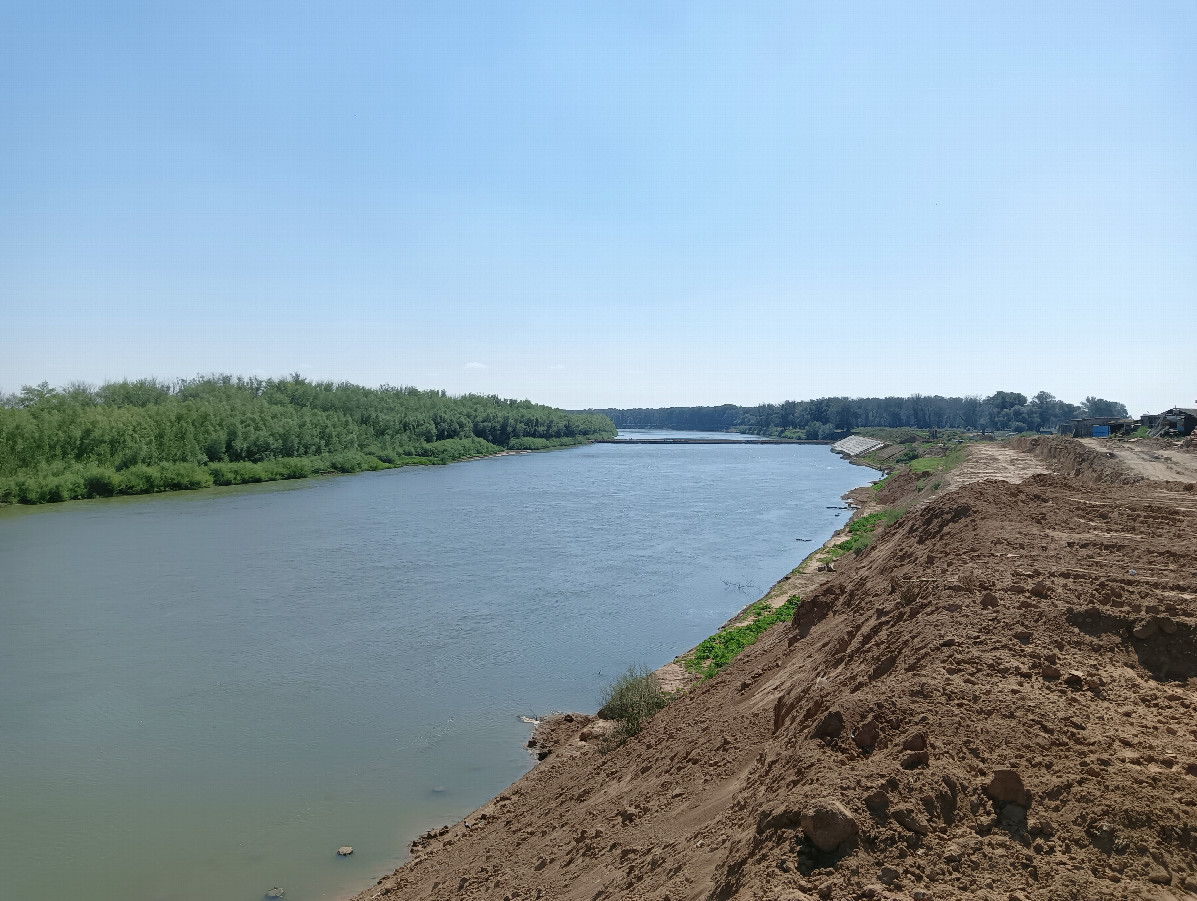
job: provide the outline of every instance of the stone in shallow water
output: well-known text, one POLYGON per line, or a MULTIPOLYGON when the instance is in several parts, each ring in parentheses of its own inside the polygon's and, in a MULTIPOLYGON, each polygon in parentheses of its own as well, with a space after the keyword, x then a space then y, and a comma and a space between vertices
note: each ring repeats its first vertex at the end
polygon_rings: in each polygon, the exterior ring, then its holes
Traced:
POLYGON ((265 893, 265 898, 270 899, 278 899, 284 897, 285 893, 285 890, 279 887, 273 887, 265 893))
POLYGON ((337 854, 340 856, 348 856, 352 854, 354 849, 350 846, 343 846, 337 849, 337 854))

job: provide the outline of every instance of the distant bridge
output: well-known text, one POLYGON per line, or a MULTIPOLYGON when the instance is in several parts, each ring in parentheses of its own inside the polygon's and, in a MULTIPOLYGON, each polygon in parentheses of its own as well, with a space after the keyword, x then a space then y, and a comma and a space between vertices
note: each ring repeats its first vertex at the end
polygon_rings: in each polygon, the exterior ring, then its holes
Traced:
POLYGON ((787 439, 766 438, 762 439, 723 438, 658 438, 646 439, 636 438, 632 439, 599 439, 592 443, 623 445, 644 444, 658 445, 723 444, 750 444, 754 445, 777 444, 800 445, 828 445, 833 442, 821 440, 787 439))

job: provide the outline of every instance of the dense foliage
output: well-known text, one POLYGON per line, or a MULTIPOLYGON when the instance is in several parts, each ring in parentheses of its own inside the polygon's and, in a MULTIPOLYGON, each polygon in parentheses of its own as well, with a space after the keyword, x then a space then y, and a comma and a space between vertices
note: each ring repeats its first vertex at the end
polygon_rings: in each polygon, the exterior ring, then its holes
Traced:
POLYGON ((999 391, 988 397, 946 397, 914 394, 908 397, 860 398, 835 397, 742 407, 735 405, 587 411, 608 416, 618 428, 654 428, 721 431, 732 430, 749 433, 824 440, 843 435, 856 428, 877 427, 928 429, 947 428, 1024 431, 1052 430, 1078 416, 1127 416, 1124 404, 1088 396, 1082 406, 1060 401, 1048 392, 1039 392, 1030 400, 1022 393, 999 391))
POLYGON ((414 463, 441 463, 508 450, 534 450, 576 444, 616 434, 611 422, 601 415, 570 413, 528 402, 473 395, 452 398, 443 392, 384 386, 375 390, 345 383, 312 383, 298 376, 266 380, 215 376, 166 384, 151 380, 111 383, 97 389, 77 384, 58 390, 43 384, 2 399, 0 406, 0 502, 33 503, 305 477, 318 472, 354 472, 414 463))

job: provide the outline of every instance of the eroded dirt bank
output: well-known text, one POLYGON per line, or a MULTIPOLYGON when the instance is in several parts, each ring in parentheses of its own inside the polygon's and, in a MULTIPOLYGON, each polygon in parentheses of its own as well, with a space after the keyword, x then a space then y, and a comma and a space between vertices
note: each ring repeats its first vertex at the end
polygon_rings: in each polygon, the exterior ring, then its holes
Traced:
POLYGON ((776 627, 721 674, 680 697, 623 747, 601 757, 584 721, 561 726, 560 745, 534 770, 468 820, 417 846, 415 859, 358 899, 804 899, 808 898, 1171 899, 1197 897, 1197 493, 1188 484, 1141 481, 1123 485, 1039 474, 1018 485, 989 480, 968 484, 915 509, 808 595, 793 625, 776 627))

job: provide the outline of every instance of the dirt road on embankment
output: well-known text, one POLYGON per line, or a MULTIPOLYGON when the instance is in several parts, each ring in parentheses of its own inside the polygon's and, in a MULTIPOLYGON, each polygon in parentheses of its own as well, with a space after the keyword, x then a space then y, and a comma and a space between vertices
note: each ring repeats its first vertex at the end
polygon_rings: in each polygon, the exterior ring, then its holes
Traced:
POLYGON ((623 747, 602 756, 580 720, 559 728, 556 749, 534 770, 472 817, 421 844, 413 861, 358 899, 602 899, 803 901, 807 899, 1025 899, 1183 899, 1197 896, 1197 494, 1191 484, 1116 477, 1115 459, 1055 461, 1046 453, 1045 465, 1065 465, 1075 476, 1037 474, 1020 483, 976 480, 911 509, 857 558, 842 557, 835 574, 809 591, 793 623, 776 626, 718 676, 685 692, 623 747))

